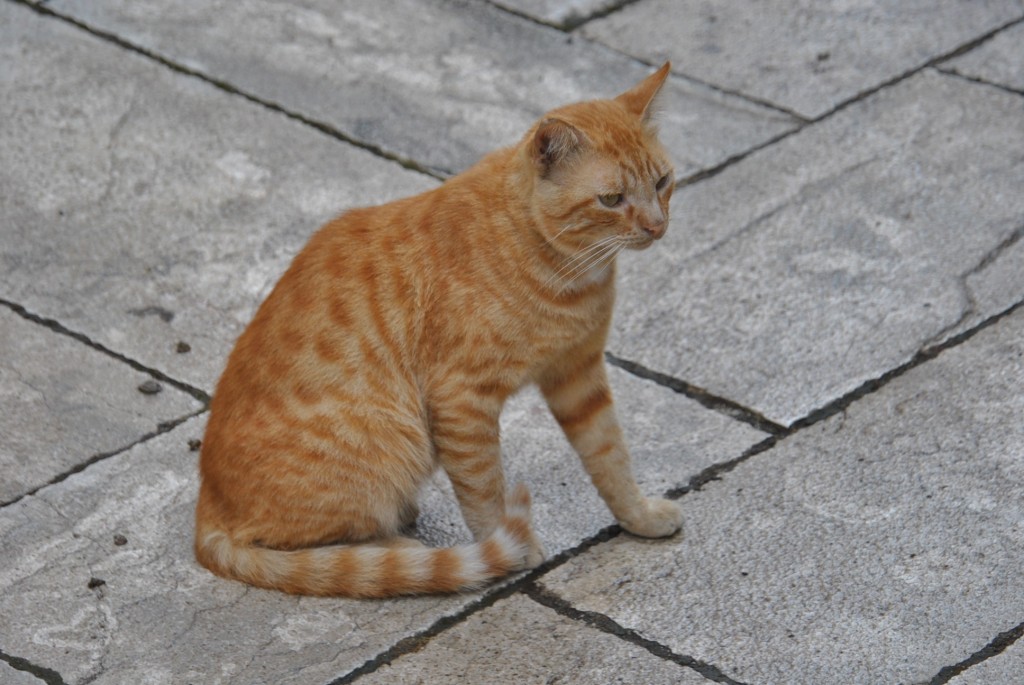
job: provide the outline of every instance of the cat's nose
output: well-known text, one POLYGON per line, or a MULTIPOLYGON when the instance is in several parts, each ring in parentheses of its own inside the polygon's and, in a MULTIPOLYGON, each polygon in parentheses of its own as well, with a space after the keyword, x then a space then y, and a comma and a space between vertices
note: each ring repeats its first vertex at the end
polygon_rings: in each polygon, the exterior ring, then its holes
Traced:
POLYGON ((665 234, 667 227, 667 221, 664 219, 648 224, 641 224, 640 227, 642 231, 654 239, 660 239, 665 234))

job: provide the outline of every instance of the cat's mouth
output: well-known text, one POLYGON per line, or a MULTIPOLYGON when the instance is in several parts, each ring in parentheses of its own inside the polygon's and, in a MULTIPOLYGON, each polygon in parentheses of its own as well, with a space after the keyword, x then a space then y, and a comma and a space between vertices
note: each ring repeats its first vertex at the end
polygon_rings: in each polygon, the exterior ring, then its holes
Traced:
POLYGON ((648 235, 640 235, 638 236, 633 236, 624 243, 624 247, 628 249, 640 251, 649 248, 658 238, 648 235))

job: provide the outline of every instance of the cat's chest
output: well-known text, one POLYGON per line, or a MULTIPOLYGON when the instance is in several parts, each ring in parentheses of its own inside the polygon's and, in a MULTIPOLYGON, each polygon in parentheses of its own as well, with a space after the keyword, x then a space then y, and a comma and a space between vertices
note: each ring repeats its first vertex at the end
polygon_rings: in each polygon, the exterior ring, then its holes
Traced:
POLYGON ((568 361, 576 349, 592 347, 597 337, 602 345, 609 325, 614 297, 613 283, 605 281, 577 291, 557 292, 542 288, 543 282, 527 282, 519 274, 511 272, 500 279, 480 276, 465 280, 441 279, 429 283, 427 303, 431 306, 419 310, 423 328, 421 343, 427 368, 422 370, 432 377, 443 377, 449 373, 476 379, 487 377, 487 381, 510 390, 529 383, 562 360, 568 361))
POLYGON ((590 302, 585 305, 563 311, 553 310, 534 312, 530 315, 506 320, 507 327, 493 329, 496 333, 488 336, 489 344, 483 355, 490 357, 495 368, 501 368, 508 374, 519 375, 519 385, 527 383, 554 365, 564 361, 568 362, 576 350, 590 346, 596 337, 603 339, 609 325, 611 313, 610 303, 590 302))

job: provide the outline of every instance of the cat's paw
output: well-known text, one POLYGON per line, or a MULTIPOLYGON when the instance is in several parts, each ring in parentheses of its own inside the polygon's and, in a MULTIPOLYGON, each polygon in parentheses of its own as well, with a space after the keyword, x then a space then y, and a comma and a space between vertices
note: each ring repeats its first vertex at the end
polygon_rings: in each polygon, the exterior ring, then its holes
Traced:
POLYGON ((531 535, 532 538, 525 560, 524 570, 528 570, 533 569, 540 565, 545 560, 545 552, 541 543, 537 540, 535 536, 531 535))
POLYGON ((669 536, 680 530, 682 526, 682 509, 676 502, 659 498, 645 498, 642 512, 637 516, 632 516, 627 520, 619 521, 623 528, 629 532, 642 537, 656 538, 669 536))

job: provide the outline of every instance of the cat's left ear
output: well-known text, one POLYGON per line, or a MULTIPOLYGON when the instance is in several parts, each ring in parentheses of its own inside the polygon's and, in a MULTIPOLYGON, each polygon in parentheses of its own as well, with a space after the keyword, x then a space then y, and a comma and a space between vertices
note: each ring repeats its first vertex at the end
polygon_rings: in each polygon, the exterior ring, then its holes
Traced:
POLYGON ((649 123, 656 109, 653 105, 659 92, 667 78, 671 68, 671 62, 666 62, 660 69, 629 90, 614 99, 645 123, 649 123))
POLYGON ((548 174, 552 169, 571 157, 583 146, 585 138, 581 131, 570 124, 558 118, 549 117, 540 122, 533 133, 532 146, 532 153, 534 161, 543 176, 548 174))

